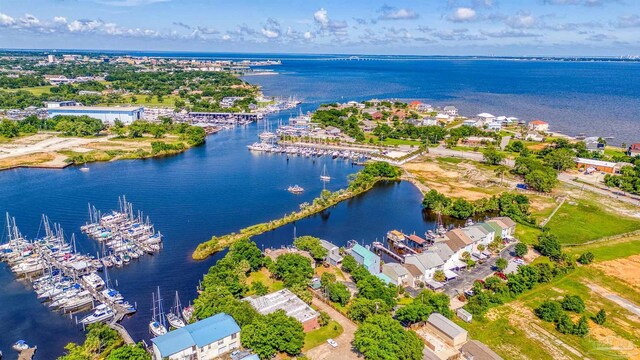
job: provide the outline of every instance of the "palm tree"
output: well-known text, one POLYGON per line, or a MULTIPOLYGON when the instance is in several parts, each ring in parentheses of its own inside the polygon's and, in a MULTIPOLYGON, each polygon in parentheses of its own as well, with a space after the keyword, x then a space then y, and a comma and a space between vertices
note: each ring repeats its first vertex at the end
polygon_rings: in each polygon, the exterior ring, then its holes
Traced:
POLYGON ((504 175, 509 171, 509 168, 507 166, 501 165, 495 169, 495 174, 500 177, 500 185, 502 185, 504 179, 504 175))

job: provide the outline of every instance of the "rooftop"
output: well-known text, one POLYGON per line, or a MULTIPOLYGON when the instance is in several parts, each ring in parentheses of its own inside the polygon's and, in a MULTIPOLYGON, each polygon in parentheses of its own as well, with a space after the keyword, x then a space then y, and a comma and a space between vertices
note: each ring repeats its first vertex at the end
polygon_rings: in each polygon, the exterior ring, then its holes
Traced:
POLYGON ((112 107, 90 106, 66 106, 58 108, 51 108, 47 111, 56 111, 60 112, 73 111, 128 111, 132 111, 143 110, 143 107, 139 106, 117 107, 112 107))
POLYGON ((289 290, 287 288, 259 297, 249 297, 245 299, 260 313, 264 315, 272 313, 278 310, 284 310, 288 316, 290 316, 302 323, 310 319, 317 317, 319 313, 313 309, 289 290))
POLYGON ((612 167, 612 168, 616 166, 616 164, 617 163, 598 160, 582 158, 578 158, 577 157, 576 162, 583 164, 598 166, 608 167, 612 167))
POLYGON ((225 313, 220 313, 213 316, 186 326, 182 328, 171 331, 166 334, 152 339, 153 344, 158 348, 163 358, 194 346, 203 347, 236 333, 240 332, 240 328, 233 318, 229 315, 225 313))
POLYGON ((351 252, 357 254, 363 258, 363 263, 367 266, 371 265, 374 261, 374 259, 378 257, 376 254, 362 246, 358 244, 356 244, 352 247, 351 252))
POLYGON ((539 120, 534 120, 530 122, 530 124, 537 125, 543 125, 548 124, 547 122, 539 120))
POLYGON ((475 340, 471 340, 466 343, 460 349, 464 359, 481 360, 502 360, 502 358, 480 341, 475 340))
POLYGON ((454 338, 462 334, 467 334, 467 331, 462 328, 458 325, 441 314, 437 313, 432 313, 428 318, 427 322, 446 335, 451 338, 454 338))

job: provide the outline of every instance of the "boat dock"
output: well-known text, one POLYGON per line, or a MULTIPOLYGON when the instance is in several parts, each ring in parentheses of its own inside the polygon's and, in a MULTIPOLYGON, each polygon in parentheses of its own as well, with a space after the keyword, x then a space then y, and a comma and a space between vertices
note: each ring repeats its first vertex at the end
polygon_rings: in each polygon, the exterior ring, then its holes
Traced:
POLYGON ((377 251, 385 254, 397 261, 401 263, 404 263, 404 257, 399 255, 387 248, 381 242, 377 242, 377 241, 372 243, 373 248, 377 251))
POLYGON ((32 360, 35 355, 37 348, 38 347, 31 347, 27 349, 21 351, 18 356, 18 360, 32 360))

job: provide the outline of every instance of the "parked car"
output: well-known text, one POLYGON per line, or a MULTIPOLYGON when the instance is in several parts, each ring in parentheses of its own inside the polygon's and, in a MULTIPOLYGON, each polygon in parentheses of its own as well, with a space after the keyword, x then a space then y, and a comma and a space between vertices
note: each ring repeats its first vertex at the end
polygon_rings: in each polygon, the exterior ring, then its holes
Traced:
POLYGON ((503 280, 508 280, 507 276, 502 272, 497 271, 493 274, 503 280))
POLYGON ((474 291, 471 289, 464 291, 464 294, 468 297, 472 297, 474 295, 474 291))
POLYGON ((338 346, 338 344, 335 340, 331 339, 328 339, 327 341, 330 346, 334 347, 334 348, 338 346))

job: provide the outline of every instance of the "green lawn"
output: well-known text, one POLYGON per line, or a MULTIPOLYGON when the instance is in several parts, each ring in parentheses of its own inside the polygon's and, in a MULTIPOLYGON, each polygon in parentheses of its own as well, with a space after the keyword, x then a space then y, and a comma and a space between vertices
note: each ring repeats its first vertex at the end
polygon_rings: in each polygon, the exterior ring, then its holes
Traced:
POLYGON ((284 288, 283 282, 279 280, 276 280, 270 277, 270 273, 266 268, 262 268, 261 270, 256 272, 252 272, 247 279, 247 283, 250 284, 256 281, 260 281, 269 288, 269 291, 272 292, 280 290, 284 288))
POLYGON ((335 340, 335 338, 342 334, 343 330, 342 326, 337 322, 332 320, 325 326, 315 330, 309 332, 305 334, 304 346, 302 350, 303 352, 311 349, 320 345, 325 342, 330 338, 335 340))
POLYGON ((383 142, 384 145, 392 146, 399 145, 411 145, 418 146, 422 143, 418 140, 400 139, 396 139, 386 138, 383 142))
POLYGON ((4 91, 14 92, 21 91, 28 91, 32 93, 37 96, 41 95, 44 93, 50 92, 50 89, 53 87, 49 85, 45 85, 47 86, 29 87, 14 89, 1 89, 4 91))
POLYGON ((521 224, 516 225, 515 237, 522 242, 526 244, 533 244, 537 243, 538 236, 542 231, 538 228, 521 224))
POLYGON ((626 239, 619 239, 608 242, 601 242, 577 246, 571 247, 565 247, 565 251, 571 254, 579 255, 586 252, 591 252, 595 256, 594 261, 597 262, 612 260, 626 257, 638 254, 640 254, 640 235, 626 239))
POLYGON ((617 214, 606 211, 595 202, 582 199, 581 200, 569 201, 565 202, 547 225, 553 234, 557 235, 562 244, 582 244, 588 241, 623 233, 640 230, 640 220, 628 217, 621 214, 617 214))

